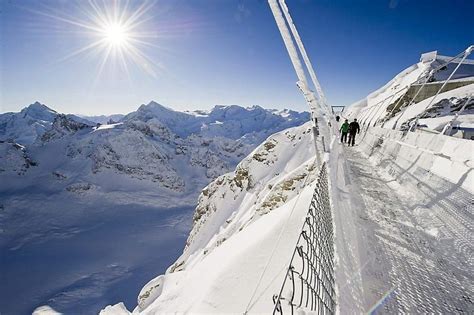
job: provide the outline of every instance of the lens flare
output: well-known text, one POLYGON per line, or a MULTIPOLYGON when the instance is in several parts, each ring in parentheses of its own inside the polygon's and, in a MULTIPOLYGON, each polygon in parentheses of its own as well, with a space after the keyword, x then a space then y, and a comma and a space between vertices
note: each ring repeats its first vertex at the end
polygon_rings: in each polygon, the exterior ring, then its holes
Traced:
POLYGON ((144 1, 139 3, 126 0, 90 0, 88 1, 79 1, 73 15, 56 10, 42 11, 30 11, 69 25, 75 34, 85 35, 89 41, 86 45, 73 51, 59 61, 64 61, 88 52, 95 52, 101 55, 97 77, 99 77, 106 64, 117 66, 129 75, 129 65, 134 65, 150 75, 156 78, 156 70, 162 67, 143 52, 144 48, 148 47, 162 48, 151 42, 158 38, 157 32, 153 29, 146 31, 147 23, 156 18, 150 13, 156 2, 144 1))

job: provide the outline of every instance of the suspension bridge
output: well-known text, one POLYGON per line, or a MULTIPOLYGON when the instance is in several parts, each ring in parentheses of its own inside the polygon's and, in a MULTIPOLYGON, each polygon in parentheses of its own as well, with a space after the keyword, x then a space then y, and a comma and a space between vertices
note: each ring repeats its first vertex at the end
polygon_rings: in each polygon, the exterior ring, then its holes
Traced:
MULTIPOLYGON (((384 86, 360 102, 342 110, 329 104, 284 0, 267 0, 296 74, 296 83, 310 109, 311 122, 274 134, 239 164, 235 172, 224 175, 203 191, 205 206, 202 216, 196 223, 183 255, 162 275, 147 283, 140 293, 134 313, 147 314, 165 313, 300 314, 367 313, 474 313, 473 266, 474 241, 473 184, 474 178, 473 141, 452 136, 466 112, 473 109, 474 62, 468 58, 474 49, 471 45, 454 57, 445 57, 433 52, 422 55, 419 63, 408 68, 384 86), (335 113, 346 119, 357 118, 360 122, 360 134, 356 136, 356 146, 350 147, 338 142, 339 127, 335 119, 335 113), (439 130, 426 130, 424 122, 446 101, 452 111, 439 130)), ((117 303, 107 314, 131 314, 117 303)))
MULTIPOLYGON (((315 313, 330 314, 337 312, 435 312, 474 311, 472 296, 472 218, 472 156, 465 161, 458 160, 463 154, 448 156, 441 149, 455 142, 447 138, 461 113, 472 106, 472 88, 457 113, 437 135, 423 133, 419 121, 433 105, 440 101, 440 94, 458 87, 472 84, 459 73, 460 66, 472 64, 468 57, 474 51, 474 46, 470 46, 453 58, 440 58, 437 66, 426 67, 413 82, 397 88, 357 112, 342 113, 360 121, 361 130, 359 149, 345 149, 333 141, 338 131, 333 108, 328 103, 287 6, 284 0, 267 0, 297 76, 297 84, 310 108, 316 157, 317 183, 301 227, 279 291, 272 296, 255 296, 280 240, 280 234, 243 314, 250 313, 258 298, 273 299, 273 314, 315 313), (447 165, 460 173, 456 181, 447 181, 430 168, 439 164, 447 165), (401 119, 406 111, 424 100, 425 104, 416 116, 400 126, 401 119), (419 189, 414 195, 396 194, 399 182, 419 189), (374 162, 381 171, 387 171, 394 179, 380 178, 381 172, 374 169, 374 162), (427 146, 421 148, 419 138, 427 142, 427 146)), ((462 141, 455 145, 468 145, 472 150, 472 143, 462 141)), ((429 62, 434 63, 433 54, 426 54, 429 62)))

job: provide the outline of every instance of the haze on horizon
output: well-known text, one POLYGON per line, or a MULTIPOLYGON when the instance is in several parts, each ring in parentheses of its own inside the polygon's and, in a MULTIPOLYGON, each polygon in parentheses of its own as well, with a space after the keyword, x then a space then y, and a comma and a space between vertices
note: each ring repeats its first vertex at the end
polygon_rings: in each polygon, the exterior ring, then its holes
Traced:
MULTIPOLYGON (((295 84, 296 78, 280 36, 266 1, 241 0, 237 1, 187 0, 135 1, 125 9, 125 1, 119 1, 119 12, 129 17, 138 12, 133 31, 122 32, 120 23, 95 23, 100 19, 90 12, 97 12, 84 1, 34 1, 20 0, 0 2, 0 23, 1 47, 0 57, 1 77, 0 112, 17 111, 37 100, 61 112, 93 115, 119 113, 127 113, 152 100, 178 110, 210 109, 216 104, 259 105, 268 108, 306 110, 306 105, 295 84), (133 49, 113 52, 105 59, 107 48, 129 46, 133 41, 133 49), (88 50, 96 41, 101 43, 88 50)), ((428 1, 369 1, 287 0, 288 5, 331 105, 349 105, 386 83, 390 78, 418 60, 421 53, 434 50, 444 55, 455 55, 468 46, 473 39, 469 16, 474 10, 474 2, 458 0, 428 1), (444 23, 435 23, 440 18, 444 23)), ((96 4, 102 14, 113 16, 114 1, 96 0, 96 4)))

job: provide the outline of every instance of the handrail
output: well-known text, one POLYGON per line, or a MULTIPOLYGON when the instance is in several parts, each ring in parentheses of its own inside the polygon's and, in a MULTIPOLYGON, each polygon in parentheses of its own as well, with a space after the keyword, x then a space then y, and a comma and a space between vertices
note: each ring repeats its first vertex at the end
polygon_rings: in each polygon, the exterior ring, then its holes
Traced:
POLYGON ((309 209, 290 261, 283 283, 279 292, 273 296, 274 307, 273 314, 283 314, 289 310, 292 315, 297 307, 310 311, 316 311, 320 313, 335 313, 335 304, 334 252, 333 223, 329 193, 328 176, 325 162, 321 168, 309 209))

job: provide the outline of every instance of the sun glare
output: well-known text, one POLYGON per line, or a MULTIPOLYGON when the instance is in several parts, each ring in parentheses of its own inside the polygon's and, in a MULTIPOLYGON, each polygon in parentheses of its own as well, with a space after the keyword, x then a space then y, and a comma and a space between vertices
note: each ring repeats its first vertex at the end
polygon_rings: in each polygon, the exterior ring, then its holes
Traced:
POLYGON ((124 26, 118 23, 114 23, 108 25, 104 27, 103 34, 104 38, 107 42, 113 46, 123 46, 121 45, 127 44, 127 42, 129 35, 126 30, 124 26))
POLYGON ((83 31, 91 40, 89 44, 72 52, 60 60, 67 60, 90 51, 96 52, 102 56, 99 65, 97 78, 99 77, 106 64, 125 71, 129 77, 129 65, 133 64, 152 76, 156 76, 156 70, 162 67, 149 58, 144 52, 145 48, 160 47, 149 41, 156 41, 157 37, 156 31, 148 27, 148 22, 152 20, 153 16, 150 11, 154 6, 156 0, 144 0, 138 4, 128 0, 91 0, 80 2, 77 11, 83 13, 80 18, 56 12, 51 13, 39 11, 32 11, 38 14, 69 24, 83 31))

